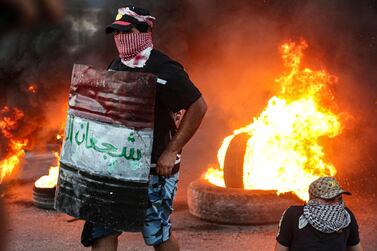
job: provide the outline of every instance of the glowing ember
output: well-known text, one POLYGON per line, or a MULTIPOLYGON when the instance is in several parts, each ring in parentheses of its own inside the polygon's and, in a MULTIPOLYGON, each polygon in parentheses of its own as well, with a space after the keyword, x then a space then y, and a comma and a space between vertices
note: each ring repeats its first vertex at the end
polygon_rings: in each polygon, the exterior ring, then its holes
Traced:
POLYGON ((5 177, 10 175, 15 168, 19 165, 21 160, 25 154, 24 149, 28 144, 28 139, 17 139, 12 135, 12 130, 16 129, 18 123, 20 119, 22 119, 24 115, 22 111, 18 109, 11 109, 5 105, 0 111, 0 127, 1 133, 8 141, 7 149, 7 153, 4 159, 0 160, 0 182, 1 184, 5 177))
POLYGON ((38 92, 38 88, 36 84, 31 84, 33 83, 29 84, 27 89, 30 93, 34 94, 38 92))
POLYGON ((60 143, 62 140, 64 135, 65 123, 66 122, 62 123, 61 128, 60 126, 59 132, 56 136, 56 138, 60 143))
POLYGON ((279 194, 292 191, 304 200, 308 200, 307 190, 310 183, 317 178, 326 175, 332 176, 336 174, 336 170, 334 166, 326 161, 323 147, 319 145, 319 138, 323 136, 334 137, 341 133, 342 128, 339 117, 332 110, 335 106, 329 86, 335 79, 324 70, 316 71, 306 68, 301 68, 301 62, 303 55, 303 50, 307 48, 306 41, 298 43, 286 43, 281 46, 281 50, 283 62, 289 71, 280 78, 276 80, 281 86, 280 94, 273 97, 269 100, 266 108, 251 124, 234 131, 232 135, 225 138, 218 154, 218 168, 210 167, 204 178, 214 185, 225 187, 223 175, 224 161, 228 146, 235 136, 242 133, 250 134, 244 157, 243 182, 245 189, 266 190, 277 190, 279 194))
POLYGON ((42 188, 52 188, 56 187, 58 178, 59 170, 59 164, 60 158, 58 153, 56 151, 54 154, 56 157, 57 162, 56 166, 51 166, 49 170, 49 174, 41 177, 35 182, 35 187, 42 188))

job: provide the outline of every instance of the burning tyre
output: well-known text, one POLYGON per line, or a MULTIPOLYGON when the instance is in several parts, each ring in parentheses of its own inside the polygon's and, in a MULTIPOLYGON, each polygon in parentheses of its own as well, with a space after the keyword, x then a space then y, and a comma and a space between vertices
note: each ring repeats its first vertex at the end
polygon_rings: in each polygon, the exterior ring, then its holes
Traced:
MULTIPOLYGON (((49 174, 41 177, 34 183, 32 200, 34 205, 39 208, 50 210, 54 210, 54 204, 56 188, 57 183, 57 179, 59 171, 59 166, 57 165, 55 166, 50 166, 49 173, 49 174)), ((57 162, 58 160, 59 162, 59 155, 56 153, 54 153, 57 162)))
POLYGON ((44 209, 53 210, 54 208, 54 199, 55 195, 56 187, 52 188, 41 188, 34 186, 33 189, 33 198, 32 196, 33 203, 36 207, 44 209))
POLYGON ((203 179, 201 179, 191 183, 188 189, 188 204, 190 213, 199 218, 208 221, 229 224, 265 224, 278 222, 284 210, 293 204, 301 203, 299 199, 291 193, 277 195, 276 191, 250 190, 245 190, 241 188, 226 188, 214 186, 203 179))

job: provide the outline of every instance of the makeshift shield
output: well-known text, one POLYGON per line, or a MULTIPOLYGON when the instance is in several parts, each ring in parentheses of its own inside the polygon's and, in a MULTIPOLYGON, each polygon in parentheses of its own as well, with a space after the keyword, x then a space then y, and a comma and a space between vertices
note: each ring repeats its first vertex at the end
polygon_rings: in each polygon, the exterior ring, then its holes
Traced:
POLYGON ((148 181, 150 169, 153 138, 156 77, 152 74, 127 72, 98 71, 87 65, 75 65, 73 71, 69 99, 69 108, 64 140, 61 155, 59 177, 55 201, 55 208, 74 217, 86 220, 115 230, 126 231, 140 231, 144 224, 145 212, 148 205, 148 181))

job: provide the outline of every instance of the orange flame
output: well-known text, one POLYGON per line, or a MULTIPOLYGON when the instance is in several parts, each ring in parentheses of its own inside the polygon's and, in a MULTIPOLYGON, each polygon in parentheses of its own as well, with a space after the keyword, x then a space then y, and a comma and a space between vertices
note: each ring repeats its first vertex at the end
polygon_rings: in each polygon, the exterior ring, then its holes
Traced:
MULTIPOLYGON (((35 183, 35 187, 42 188, 52 188, 56 187, 58 179, 60 163, 60 157, 58 152, 54 152, 55 157, 56 159, 56 163, 54 166, 50 166, 49 173, 48 175, 45 175, 39 178, 35 183)), ((65 126, 65 121, 61 126, 57 135, 56 134, 56 138, 59 142, 63 139, 65 126)))
POLYGON ((35 182, 35 187, 42 188, 52 188, 56 187, 58 178, 59 170, 60 157, 58 152, 54 152, 54 154, 56 158, 56 162, 57 162, 55 166, 51 166, 49 170, 49 174, 41 177, 35 182))
POLYGON ((5 177, 10 175, 15 168, 19 165, 21 160, 25 154, 24 149, 28 144, 28 139, 15 139, 11 132, 13 130, 17 127, 18 122, 24 115, 22 111, 16 108, 13 109, 13 113, 9 107, 5 106, 0 111, 0 127, 1 133, 5 138, 9 139, 8 148, 8 153, 5 159, 0 160, 0 182, 1 184, 5 177))
POLYGON ((23 118, 24 115, 22 111, 16 108, 13 109, 13 114, 11 110, 8 106, 6 106, 1 109, 0 114, 0 128, 1 132, 4 136, 5 137, 9 139, 13 137, 11 130, 15 129, 19 120, 23 118))
POLYGON ((290 70, 275 81, 282 86, 280 93, 269 100, 266 108, 251 124, 234 131, 232 135, 225 138, 218 152, 218 167, 211 167, 203 177, 215 185, 225 187, 223 171, 224 167, 224 161, 228 146, 235 136, 242 133, 247 133, 250 137, 247 143, 244 159, 243 174, 244 189, 267 190, 277 190, 278 194, 292 191, 304 200, 308 200, 308 185, 320 176, 333 176, 337 173, 335 167, 326 161, 323 147, 319 145, 319 138, 323 136, 334 137, 341 133, 342 127, 339 117, 331 109, 335 107, 334 98, 328 86, 336 79, 324 70, 317 71, 307 68, 301 68, 303 52, 308 46, 304 40, 299 43, 289 42, 281 45, 281 52, 284 65, 290 70))
POLYGON ((14 169, 14 168, 18 166, 22 158, 24 157, 25 153, 23 149, 28 145, 28 140, 25 139, 20 141, 12 140, 10 142, 11 154, 8 155, 5 159, 0 162, 1 173, 0 174, 0 183, 2 183, 3 179, 7 176, 11 174, 14 169))

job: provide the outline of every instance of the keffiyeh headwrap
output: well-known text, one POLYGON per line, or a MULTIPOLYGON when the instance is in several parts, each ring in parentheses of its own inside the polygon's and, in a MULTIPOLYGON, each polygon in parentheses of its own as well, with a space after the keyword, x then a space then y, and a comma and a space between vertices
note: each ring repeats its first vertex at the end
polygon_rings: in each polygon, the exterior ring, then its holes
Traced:
POLYGON ((308 223, 316 229, 321 232, 326 233, 332 233, 340 230, 347 227, 350 223, 351 219, 350 215, 346 209, 343 201, 339 204, 334 205, 332 204, 322 204, 318 199, 312 199, 304 206, 303 213, 299 219, 299 229, 304 228, 308 223))
POLYGON ((119 53, 119 57, 121 58, 122 63, 132 68, 139 67, 143 67, 149 58, 151 51, 153 47, 152 36, 152 32, 146 33, 118 33, 114 35, 115 42, 119 53))
POLYGON ((118 18, 120 19, 122 17, 119 17, 121 15, 126 15, 130 16, 134 18, 140 22, 144 22, 147 23, 150 28, 153 28, 154 22, 155 19, 156 21, 156 18, 150 15, 141 15, 132 10, 129 7, 119 8, 118 11, 118 18))

